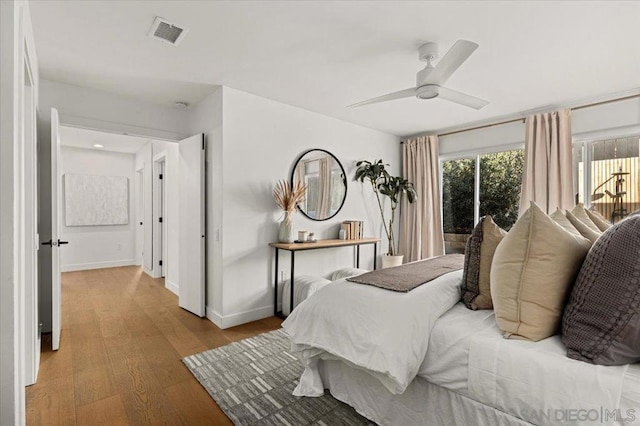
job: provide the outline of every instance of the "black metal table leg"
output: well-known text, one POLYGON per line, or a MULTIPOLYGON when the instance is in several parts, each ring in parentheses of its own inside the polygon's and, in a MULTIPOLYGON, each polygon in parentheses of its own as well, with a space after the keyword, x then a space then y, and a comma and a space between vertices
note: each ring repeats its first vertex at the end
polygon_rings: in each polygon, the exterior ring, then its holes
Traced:
POLYGON ((374 245, 374 257, 373 266, 373 270, 376 270, 377 258, 377 242, 376 242, 372 245, 374 245))
POLYGON ((360 245, 357 245, 356 248, 356 268, 359 268, 360 266, 360 245))
POLYGON ((278 254, 279 250, 276 246, 275 251, 275 262, 274 283, 274 316, 277 316, 278 311, 277 307, 278 303, 277 304, 278 294, 278 254))
POLYGON ((290 315, 294 308, 294 268, 295 262, 294 264, 295 252, 291 251, 291 262, 290 283, 290 315))

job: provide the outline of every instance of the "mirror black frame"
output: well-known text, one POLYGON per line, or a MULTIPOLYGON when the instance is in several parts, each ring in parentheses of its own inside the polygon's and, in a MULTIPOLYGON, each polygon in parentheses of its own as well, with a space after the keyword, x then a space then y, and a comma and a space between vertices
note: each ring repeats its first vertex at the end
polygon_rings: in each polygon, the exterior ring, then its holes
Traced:
POLYGON ((340 167, 342 174, 342 179, 345 189, 344 196, 341 203, 339 207, 334 214, 328 217, 323 219, 313 218, 309 216, 306 212, 301 209, 299 205, 297 206, 297 210, 307 218, 314 221, 325 221, 334 218, 341 210, 346 200, 347 196, 348 188, 345 169, 342 164, 335 155, 328 151, 324 149, 317 148, 313 148, 305 151, 300 154, 297 158, 293 165, 290 175, 290 182, 293 187, 294 181, 295 171, 301 159, 307 154, 314 151, 320 151, 325 153, 331 156, 337 163, 340 167))

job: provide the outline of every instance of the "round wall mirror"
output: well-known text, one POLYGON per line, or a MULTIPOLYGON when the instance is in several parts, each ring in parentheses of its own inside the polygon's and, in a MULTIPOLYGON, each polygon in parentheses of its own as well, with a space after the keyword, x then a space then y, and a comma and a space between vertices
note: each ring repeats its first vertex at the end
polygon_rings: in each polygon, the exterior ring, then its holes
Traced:
POLYGON ((334 217, 341 209, 346 198, 347 185, 345 172, 342 165, 335 156, 326 150, 318 149, 313 149, 303 153, 295 163, 291 178, 292 183, 301 182, 307 185, 306 197, 304 201, 298 205, 299 211, 311 220, 322 221, 334 217))

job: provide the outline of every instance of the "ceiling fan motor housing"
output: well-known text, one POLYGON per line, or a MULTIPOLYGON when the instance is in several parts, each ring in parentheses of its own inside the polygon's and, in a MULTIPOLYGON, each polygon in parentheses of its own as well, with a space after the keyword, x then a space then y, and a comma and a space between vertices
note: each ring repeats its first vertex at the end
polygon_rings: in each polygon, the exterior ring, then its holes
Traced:
POLYGON ((419 87, 418 87, 416 91, 416 97, 419 99, 431 99, 436 97, 440 94, 439 93, 440 86, 436 85, 427 85, 419 87))

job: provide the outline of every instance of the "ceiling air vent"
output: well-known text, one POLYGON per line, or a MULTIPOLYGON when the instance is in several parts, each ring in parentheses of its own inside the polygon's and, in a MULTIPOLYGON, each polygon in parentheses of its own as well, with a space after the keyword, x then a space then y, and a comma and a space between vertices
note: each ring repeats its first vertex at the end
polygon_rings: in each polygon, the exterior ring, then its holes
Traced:
POLYGON ((175 46, 180 43, 188 31, 188 29, 184 28, 157 16, 151 28, 148 33, 149 36, 175 46))

